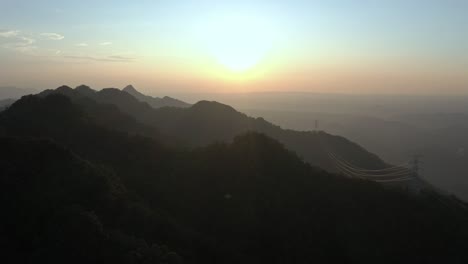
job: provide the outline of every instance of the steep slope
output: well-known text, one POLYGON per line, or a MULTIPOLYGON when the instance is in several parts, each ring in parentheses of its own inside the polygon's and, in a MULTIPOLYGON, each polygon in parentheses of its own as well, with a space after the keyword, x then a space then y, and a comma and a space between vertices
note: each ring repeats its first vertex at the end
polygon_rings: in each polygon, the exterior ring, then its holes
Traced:
MULTIPOLYGON (((188 108, 164 107, 155 110, 146 103, 140 102, 127 93, 114 89, 105 89, 91 95, 92 99, 100 103, 116 105, 121 111, 130 115, 140 122, 157 128, 163 135, 170 135, 182 142, 195 146, 201 146, 218 141, 230 141, 237 135, 249 131, 258 131, 278 140, 311 164, 336 173, 337 169, 327 153, 332 152, 358 166, 369 169, 379 169, 388 166, 375 155, 367 151, 358 145, 344 138, 323 133, 307 132, 301 132, 290 130, 285 130, 268 122, 261 118, 251 118, 226 105, 215 102, 201 101, 188 108)), ((42 96, 52 93, 59 93, 70 97, 79 104, 83 98, 88 96, 68 87, 61 87, 55 90, 51 90, 41 93, 42 96)))
MULTIPOLYGON (((79 155, 90 160, 120 168, 118 175, 121 179, 135 182, 144 181, 141 177, 145 177, 149 174, 158 175, 166 169, 172 153, 162 144, 151 141, 149 137, 143 137, 139 134, 135 135, 120 131, 120 124, 115 127, 108 123, 97 122, 93 112, 87 112, 81 107, 71 102, 69 98, 61 95, 52 94, 43 98, 35 96, 26 96, 14 103, 8 110, 0 113, 0 135, 9 136, 43 138, 52 139, 73 150, 79 155), (147 159, 155 159, 151 163, 147 163, 147 159)), ((114 115, 119 115, 118 109, 110 109, 114 115)))
POLYGON ((4 100, 0 100, 0 111, 4 110, 6 108, 12 104, 13 104, 15 100, 13 99, 2 99, 4 100))
POLYGON ((356 144, 342 137, 330 135, 323 132, 302 132, 283 129, 268 122, 262 118, 251 118, 237 111, 231 107, 215 102, 201 101, 189 108, 185 109, 177 109, 165 108, 156 110, 151 117, 152 124, 157 125, 160 129, 166 133, 178 136, 187 140, 195 146, 205 145, 214 141, 228 141, 238 134, 250 131, 257 131, 265 134, 279 141, 303 158, 309 163, 331 171, 336 171, 334 164, 329 158, 327 154, 329 152, 337 153, 341 157, 361 167, 372 169, 378 169, 386 166, 384 162, 377 157, 356 144))
MULTIPOLYGON (((98 92, 86 86, 82 85, 74 89, 67 86, 62 86, 54 90, 47 90, 38 94, 38 97, 46 98, 50 95, 59 94, 67 97, 81 107, 82 111, 86 113, 88 118, 92 119, 95 123, 105 127, 136 135, 141 135, 153 138, 161 139, 170 144, 177 141, 168 136, 162 135, 156 127, 144 124, 136 120, 125 112, 132 113, 149 113, 152 109, 147 104, 136 101, 132 96, 124 94, 116 89, 105 89, 98 92)), ((34 97, 28 97, 28 100, 37 101, 34 97)), ((48 100, 53 100, 49 98, 48 100)))
MULTIPOLYGON (((217 251, 222 253, 218 262, 223 263, 238 263, 248 258, 252 263, 311 263, 315 261, 321 263, 436 263, 444 257, 438 253, 448 250, 440 248, 428 253, 444 237, 452 242, 463 243, 463 238, 468 234, 464 228, 467 214, 448 199, 430 192, 424 193, 417 197, 410 197, 405 194, 386 190, 376 184, 341 178, 309 166, 275 140, 255 132, 236 137, 231 144, 220 143, 196 150, 187 163, 176 171, 177 176, 164 181, 165 188, 163 192, 179 194, 171 199, 170 212, 193 224, 216 241, 217 251), (234 259, 227 262, 221 256, 231 255, 234 259), (452 215, 441 221, 439 213, 452 215), (450 225, 450 235, 443 229, 450 225), (254 245, 263 245, 259 249, 254 245)), ((448 262, 455 262, 464 258, 460 252, 449 258, 448 262)))
POLYGON ((0 205, 4 213, 0 219, 1 245, 0 251, 3 263, 138 263, 145 261, 160 263, 169 259, 180 260, 177 254, 161 247, 150 240, 145 241, 138 230, 138 225, 130 226, 125 221, 141 222, 146 221, 165 222, 148 215, 145 220, 138 217, 134 208, 138 206, 146 210, 150 209, 129 199, 126 189, 111 173, 80 158, 69 150, 49 141, 0 137, 0 166, 2 170, 0 177, 2 192, 0 196, 0 205))
POLYGON ((146 102, 147 103, 154 108, 169 107, 179 107, 183 108, 188 107, 191 105, 187 103, 180 100, 176 99, 166 96, 162 98, 157 97, 153 97, 145 95, 136 90, 132 85, 127 85, 122 91, 126 92, 130 94, 140 101, 142 102, 146 102))
POLYGON ((362 115, 324 113, 314 112, 259 110, 248 110, 248 113, 254 116, 261 116, 277 124, 296 130, 309 130, 314 129, 315 120, 320 120, 320 127, 329 133, 343 136, 360 145, 370 152, 376 153, 384 160, 394 164, 401 164, 410 160, 413 155, 418 154, 423 155, 424 169, 421 176, 435 186, 455 194, 468 202, 468 156, 465 152, 468 148, 468 115, 460 113, 431 113, 434 108, 434 103, 422 114, 408 113, 404 115, 398 115, 390 117, 374 117, 362 115))

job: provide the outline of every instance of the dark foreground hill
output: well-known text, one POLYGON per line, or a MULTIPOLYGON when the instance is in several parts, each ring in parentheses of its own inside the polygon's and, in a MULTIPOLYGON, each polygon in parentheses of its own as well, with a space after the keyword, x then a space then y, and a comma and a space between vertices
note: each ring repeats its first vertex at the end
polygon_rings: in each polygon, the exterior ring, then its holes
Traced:
POLYGON ((0 114, 0 154, 2 193, 0 197, 4 215, 0 220, 1 252, 8 263, 315 263, 467 263, 468 215, 464 208, 450 199, 428 191, 415 195, 387 189, 370 182, 349 179, 323 171, 304 162, 277 141, 259 133, 249 133, 236 137, 229 143, 218 143, 187 151, 168 148, 156 140, 115 129, 108 123, 104 126, 90 111, 60 95, 50 95, 42 98, 35 96, 24 97, 0 114), (55 141, 34 140, 26 138, 41 138, 55 141))
POLYGON ((255 131, 263 133, 281 142, 289 149, 295 152, 307 162, 311 164, 333 172, 338 170, 326 152, 332 152, 353 164, 368 169, 380 169, 388 166, 381 159, 354 143, 342 137, 334 136, 321 132, 302 132, 283 129, 261 118, 252 118, 235 110, 232 107, 215 102, 201 101, 188 108, 166 107, 155 109, 148 104, 138 100, 128 93, 115 89, 105 89, 97 92, 84 85, 75 89, 63 86, 55 90, 48 90, 39 94, 43 96, 55 93, 63 94, 72 99, 75 103, 82 104, 84 98, 89 98, 101 104, 110 104, 117 107, 123 112, 133 117, 141 123, 157 128, 164 135, 170 135, 176 141, 183 142, 187 145, 194 146, 203 146, 218 141, 229 142, 237 135, 250 131, 255 131))
MULTIPOLYGON (((171 230, 170 225, 142 202, 135 199, 111 172, 78 157, 69 150, 49 141, 43 140, 30 140, 14 138, 0 138, 0 165, 2 169, 0 180, 2 191, 0 202, 3 212, 0 222, 0 238, 2 263, 142 263, 181 263, 181 258, 164 245, 150 244, 141 238, 141 221, 150 222, 152 226, 162 225, 158 231, 171 230), (144 219, 135 213, 148 212, 144 219)), ((148 227, 144 232, 150 232, 154 230, 148 227)), ((160 237, 168 236, 160 233, 160 237)))

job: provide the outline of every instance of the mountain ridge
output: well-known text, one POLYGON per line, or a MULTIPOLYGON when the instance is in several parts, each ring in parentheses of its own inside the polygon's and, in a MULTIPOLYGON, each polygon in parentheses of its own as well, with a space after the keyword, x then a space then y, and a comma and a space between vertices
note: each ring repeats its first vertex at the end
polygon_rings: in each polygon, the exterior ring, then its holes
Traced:
POLYGON ((152 106, 153 108, 170 107, 179 107, 183 108, 186 107, 190 107, 190 104, 187 103, 177 99, 167 96, 161 97, 163 98, 149 96, 142 93, 136 90, 132 85, 129 85, 124 88, 121 90, 130 94, 139 100, 143 102, 145 102, 152 106))
MULTIPOLYGON (((278 140, 311 164, 333 172, 338 172, 338 168, 328 156, 327 151, 332 151, 360 167, 371 169, 380 169, 389 166, 374 154, 367 151, 360 146, 342 137, 329 135, 323 132, 302 132, 283 129, 261 118, 251 118, 227 105, 212 101, 201 101, 187 108, 165 107, 155 109, 147 103, 140 101, 130 94, 114 88, 107 88, 92 94, 90 98, 100 103, 115 105, 123 112, 133 117, 142 123, 157 128, 161 133, 172 136, 188 144, 193 147, 206 145, 218 141, 231 141, 236 135, 250 131, 258 131, 278 140)), ((55 93, 63 94, 69 97, 74 101, 79 103, 88 96, 68 87, 44 91, 39 96, 55 93)))

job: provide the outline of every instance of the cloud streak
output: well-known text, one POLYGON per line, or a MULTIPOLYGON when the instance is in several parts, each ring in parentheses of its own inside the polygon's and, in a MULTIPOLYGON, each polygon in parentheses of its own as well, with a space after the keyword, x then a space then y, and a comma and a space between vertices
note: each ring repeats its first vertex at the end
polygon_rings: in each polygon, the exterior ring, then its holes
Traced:
POLYGON ((0 31, 0 47, 7 49, 14 50, 18 52, 25 53, 31 53, 37 49, 37 48, 38 47, 33 44, 37 41, 36 40, 30 37, 24 35, 18 30, 8 30, 4 31, 0 31))
POLYGON ((27 37, 19 37, 16 41, 8 44, 7 43, 5 47, 8 48, 13 49, 20 52, 25 53, 30 53, 37 49, 37 46, 33 45, 36 41, 37 40, 27 37))
POLYGON ((61 40, 65 38, 63 35, 56 33, 41 33, 40 35, 47 38, 51 40, 61 40))
POLYGON ((132 62, 136 59, 135 58, 120 56, 112 56, 102 57, 82 56, 74 56, 69 55, 63 57, 66 58, 76 60, 88 61, 107 62, 132 62))
POLYGON ((90 45, 86 43, 79 43, 77 44, 76 45, 76 46, 81 47, 87 47, 90 45))
POLYGON ((105 46, 111 45, 114 43, 110 42, 102 42, 98 45, 105 46))
POLYGON ((6 31, 0 31, 0 37, 9 38, 18 36, 20 33, 20 31, 16 30, 10 30, 6 31))

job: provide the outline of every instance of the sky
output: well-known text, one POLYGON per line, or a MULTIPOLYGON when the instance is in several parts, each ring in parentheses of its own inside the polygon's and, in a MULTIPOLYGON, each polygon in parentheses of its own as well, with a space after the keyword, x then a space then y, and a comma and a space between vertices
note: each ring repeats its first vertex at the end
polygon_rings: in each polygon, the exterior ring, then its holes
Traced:
POLYGON ((94 1, 0 0, 0 86, 14 86, 40 89, 53 88, 63 84, 74 86, 85 83, 95 88, 122 87, 131 84, 143 91, 154 94, 165 93, 229 92, 294 91, 321 93, 419 94, 468 94, 468 0, 407 0, 381 1, 374 0, 288 1, 175 1, 139 0, 131 1, 106 0, 94 1))

